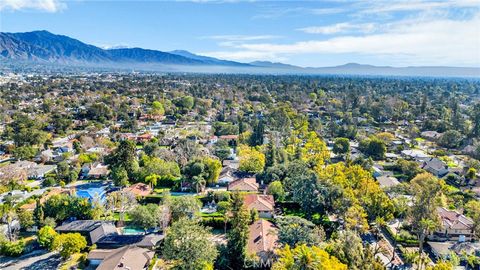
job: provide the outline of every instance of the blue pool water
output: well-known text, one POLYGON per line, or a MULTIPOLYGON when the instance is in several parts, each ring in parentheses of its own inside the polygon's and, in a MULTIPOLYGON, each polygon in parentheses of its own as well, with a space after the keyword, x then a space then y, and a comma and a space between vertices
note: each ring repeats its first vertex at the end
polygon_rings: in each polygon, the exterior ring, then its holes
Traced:
POLYGON ((133 235, 144 234, 145 232, 142 228, 134 227, 125 227, 123 230, 123 234, 126 235, 133 235))

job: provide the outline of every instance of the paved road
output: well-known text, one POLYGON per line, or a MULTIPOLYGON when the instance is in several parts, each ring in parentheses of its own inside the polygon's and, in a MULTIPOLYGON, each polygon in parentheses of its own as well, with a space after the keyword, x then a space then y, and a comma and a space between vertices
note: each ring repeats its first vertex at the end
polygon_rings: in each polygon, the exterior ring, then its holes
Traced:
POLYGON ((9 195, 8 194, 11 192, 13 192, 14 196, 13 194, 14 197, 18 197, 18 201, 22 201, 31 197, 35 195, 41 195, 48 189, 46 188, 40 188, 42 189, 37 189, 32 191, 28 193, 29 192, 24 193, 17 190, 8 192, 1 194, 0 195, 0 203, 3 202, 4 197, 9 195))
POLYGON ((61 258, 57 252, 36 251, 17 258, 2 258, 0 261, 0 270, 17 270, 21 269, 26 270, 52 270, 57 269, 61 262, 61 258))

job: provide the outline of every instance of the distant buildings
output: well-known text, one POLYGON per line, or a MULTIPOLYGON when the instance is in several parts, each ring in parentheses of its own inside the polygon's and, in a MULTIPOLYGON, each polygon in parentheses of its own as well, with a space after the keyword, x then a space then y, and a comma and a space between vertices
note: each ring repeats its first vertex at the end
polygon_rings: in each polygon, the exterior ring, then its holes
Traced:
POLYGON ((420 160, 421 164, 420 167, 425 170, 437 177, 442 177, 446 175, 449 171, 448 167, 444 162, 437 158, 431 157, 427 158, 421 158, 420 160))
POLYGON ((94 165, 88 170, 87 177, 89 179, 103 179, 107 177, 109 173, 109 171, 108 166, 107 166, 100 163, 94 165))
POLYGON ((390 188, 398 185, 401 183, 395 177, 391 176, 384 175, 376 178, 381 188, 390 188))
POLYGON ((226 167, 236 170, 240 169, 239 168, 239 164, 240 166, 239 160, 224 160, 223 162, 223 166, 226 167))
POLYGON ((439 133, 435 131, 423 131, 425 132, 421 132, 421 137, 422 137, 429 140, 434 141, 438 140, 441 137, 442 133, 439 133))
POLYGON ((416 149, 408 149, 410 150, 405 150, 401 151, 402 155, 407 158, 412 159, 427 158, 430 156, 424 152, 424 151, 416 149))
POLYGON ((239 178, 235 175, 236 171, 236 170, 229 167, 223 167, 223 168, 220 174, 217 182, 220 184, 226 184, 230 183, 234 181, 239 178))
POLYGON ((43 179, 47 174, 55 171, 57 166, 55 165, 44 165, 29 161, 17 161, 17 162, 0 167, 0 183, 5 183, 12 180, 16 181, 20 183, 28 179, 43 179))
POLYGON ((472 239, 474 234, 474 224, 472 220, 464 215, 459 213, 455 210, 449 210, 443 207, 438 207, 437 212, 441 221, 441 226, 429 236, 429 239, 436 240, 451 240, 468 241, 472 239))

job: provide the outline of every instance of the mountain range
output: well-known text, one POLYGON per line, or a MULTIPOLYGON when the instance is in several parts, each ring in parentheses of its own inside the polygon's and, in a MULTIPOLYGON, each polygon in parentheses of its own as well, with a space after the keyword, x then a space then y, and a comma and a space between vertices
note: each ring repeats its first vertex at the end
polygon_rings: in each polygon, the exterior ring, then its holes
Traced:
POLYGON ((0 32, 0 60, 4 59, 0 63, 8 61, 37 64, 52 64, 64 66, 76 66, 132 69, 150 71, 169 71, 219 73, 257 73, 280 74, 311 74, 361 75, 400 76, 431 76, 480 77, 480 68, 466 67, 443 67, 439 66, 425 67, 399 67, 364 65, 353 63, 331 67, 302 67, 281 63, 277 63, 266 61, 257 61, 249 63, 243 63, 199 55, 183 50, 176 50, 168 52, 138 48, 119 48, 105 49, 85 43, 67 36, 53 34, 47 31, 34 31, 22 33, 10 33, 0 32))

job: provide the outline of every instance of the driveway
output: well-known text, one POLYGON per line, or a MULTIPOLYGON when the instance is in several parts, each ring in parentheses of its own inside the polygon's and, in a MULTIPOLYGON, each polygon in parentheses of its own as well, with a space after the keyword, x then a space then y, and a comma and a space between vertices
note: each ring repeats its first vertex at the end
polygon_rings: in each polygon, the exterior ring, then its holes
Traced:
POLYGON ((57 269, 60 264, 63 261, 57 252, 49 252, 43 250, 35 251, 17 258, 7 258, 5 257, 0 259, 0 270, 16 270, 20 269, 29 270, 52 270, 57 269))

